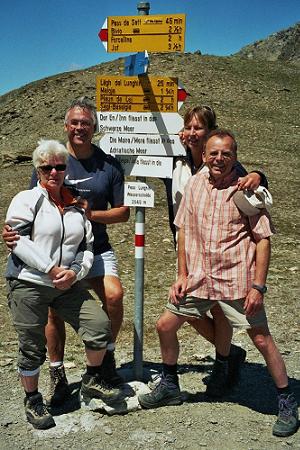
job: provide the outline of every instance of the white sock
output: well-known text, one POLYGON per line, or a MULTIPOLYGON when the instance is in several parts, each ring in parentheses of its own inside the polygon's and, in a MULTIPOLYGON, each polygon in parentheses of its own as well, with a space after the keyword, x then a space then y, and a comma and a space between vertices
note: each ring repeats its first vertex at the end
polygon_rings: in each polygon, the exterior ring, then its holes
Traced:
POLYGON ((56 367, 63 366, 63 361, 59 361, 53 362, 50 361, 50 367, 56 367))
POLYGON ((38 369, 31 370, 27 370, 19 368, 18 369, 19 374, 22 376, 27 377, 32 377, 36 375, 40 372, 40 367, 36 368, 38 369))

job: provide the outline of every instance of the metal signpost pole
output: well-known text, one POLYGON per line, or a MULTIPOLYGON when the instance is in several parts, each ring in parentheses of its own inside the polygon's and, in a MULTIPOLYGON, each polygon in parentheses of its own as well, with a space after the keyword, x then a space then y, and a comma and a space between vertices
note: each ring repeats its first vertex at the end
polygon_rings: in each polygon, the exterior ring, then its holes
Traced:
POLYGON ((149 16, 150 2, 141 2, 137 4, 138 16, 110 16, 106 18, 98 35, 107 52, 120 52, 137 51, 137 54, 128 56, 125 61, 124 76, 97 76, 96 89, 97 110, 100 132, 106 132, 101 140, 108 153, 113 154, 120 160, 126 176, 136 176, 136 183, 126 183, 124 204, 135 207, 135 291, 133 368, 135 379, 143 380, 143 324, 144 302, 144 257, 145 235, 145 207, 154 207, 154 191, 146 182, 146 177, 172 178, 172 156, 180 155, 185 150, 180 148, 177 132, 183 125, 182 117, 177 112, 188 94, 175 77, 151 77, 147 75, 148 63, 148 51, 165 52, 184 51, 185 14, 169 14, 149 16), (117 128, 118 135, 113 134, 117 128))
MULTIPOLYGON (((143 380, 143 330, 144 296, 144 247, 145 241, 144 237, 145 229, 145 207, 136 207, 135 222, 135 303, 134 326, 134 375, 136 380, 143 380)), ((149 15, 150 6, 149 2, 142 2, 137 5, 139 15, 149 15)), ((146 179, 143 177, 141 177, 136 180, 144 183, 146 179)))

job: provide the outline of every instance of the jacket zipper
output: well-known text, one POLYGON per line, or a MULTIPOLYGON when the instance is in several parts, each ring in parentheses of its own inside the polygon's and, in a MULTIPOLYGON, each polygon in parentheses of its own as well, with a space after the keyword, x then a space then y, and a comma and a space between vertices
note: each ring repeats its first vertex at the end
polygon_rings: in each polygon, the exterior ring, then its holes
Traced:
POLYGON ((58 266, 62 265, 61 264, 62 258, 62 248, 65 232, 65 228, 64 224, 63 213, 61 214, 60 212, 61 217, 62 229, 62 234, 60 244, 60 250, 59 261, 58 266))

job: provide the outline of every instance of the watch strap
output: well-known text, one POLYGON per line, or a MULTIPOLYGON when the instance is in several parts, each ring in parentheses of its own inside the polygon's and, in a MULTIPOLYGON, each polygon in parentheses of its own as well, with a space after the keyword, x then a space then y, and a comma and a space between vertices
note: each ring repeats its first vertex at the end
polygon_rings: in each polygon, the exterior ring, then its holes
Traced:
POLYGON ((267 286, 265 285, 258 285, 254 283, 252 284, 252 288, 253 288, 257 290, 262 294, 265 294, 267 291, 267 286))

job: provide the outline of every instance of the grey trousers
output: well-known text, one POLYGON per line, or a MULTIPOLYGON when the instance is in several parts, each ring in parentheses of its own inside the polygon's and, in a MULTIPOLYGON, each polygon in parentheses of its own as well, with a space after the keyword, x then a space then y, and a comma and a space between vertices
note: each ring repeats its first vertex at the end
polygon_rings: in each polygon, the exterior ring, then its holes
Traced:
POLYGON ((74 284, 70 289, 62 291, 57 289, 20 280, 13 279, 7 281, 8 297, 8 304, 12 315, 13 323, 18 335, 19 343, 18 366, 24 370, 35 370, 44 363, 46 356, 46 348, 45 327, 48 321, 48 307, 52 307, 64 321, 70 324, 82 339, 87 348, 95 350, 105 349, 111 337, 111 328, 109 319, 99 303, 93 297, 88 290, 83 288, 80 283, 74 284))

